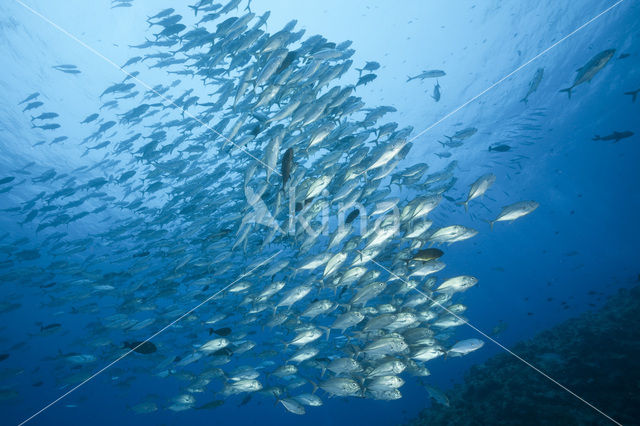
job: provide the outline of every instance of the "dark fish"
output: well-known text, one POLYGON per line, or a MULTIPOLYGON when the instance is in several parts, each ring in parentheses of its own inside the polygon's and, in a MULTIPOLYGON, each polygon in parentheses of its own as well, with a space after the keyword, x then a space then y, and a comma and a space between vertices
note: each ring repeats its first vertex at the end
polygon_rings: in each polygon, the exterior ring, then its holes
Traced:
POLYGON ((81 72, 80 70, 74 69, 57 69, 60 71, 69 74, 80 74, 81 72))
POLYGON ((50 145, 53 145, 64 141, 68 139, 68 137, 66 136, 61 136, 54 139, 54 140, 50 142, 50 145))
POLYGON ((118 181, 120 183, 124 182, 136 174, 136 172, 135 170, 131 170, 122 174, 118 181))
POLYGON ((430 248, 426 249, 420 250, 413 256, 412 260, 427 262, 428 261, 440 258, 444 253, 442 250, 435 248, 430 248))
POLYGON ((7 359, 8 357, 9 359, 9 354, 5 354, 7 353, 3 354, 0 354, 0 361, 3 361, 7 359))
POLYGON ((0 185, 12 182, 15 178, 16 177, 11 176, 9 177, 7 177, 0 179, 0 185))
POLYGON ((221 349, 220 349, 213 353, 214 356, 231 356, 233 353, 234 352, 230 349, 226 347, 221 349))
POLYGON ((359 76, 361 76, 362 72, 365 71, 374 71, 380 68, 380 64, 378 62, 374 61, 368 61, 363 68, 357 68, 355 69, 359 72, 359 76))
POLYGON ((227 336, 232 333, 230 332, 232 331, 231 328, 227 327, 226 327, 215 330, 212 330, 212 332, 218 335, 223 337, 227 336))
POLYGON ((215 400, 198 407, 195 408, 198 409, 210 409, 218 407, 223 405, 224 404, 224 400, 215 400))
POLYGON ((147 18, 147 22, 150 20, 154 19, 158 19, 163 18, 175 12, 175 9, 171 8, 167 8, 169 9, 165 9, 157 14, 153 16, 147 18))
POLYGON ((635 89, 637 90, 626 92, 623 94, 632 96, 632 102, 635 102, 637 96, 640 91, 640 89, 635 89))
POLYGON ((521 99, 521 102, 527 103, 528 101, 528 97, 535 92, 538 88, 543 78, 544 72, 544 68, 538 68, 534 76, 530 82, 528 91, 523 99, 521 99))
POLYGON ((345 221, 346 224, 350 224, 352 222, 358 217, 360 212, 359 209, 354 209, 347 217, 345 221))
POLYGON ((290 51, 277 69, 274 74, 276 75, 281 73, 283 71, 297 59, 299 55, 298 52, 294 51, 290 51))
POLYGON ((630 131, 626 131, 620 132, 614 131, 613 133, 602 137, 596 134, 593 140, 596 141, 600 140, 607 141, 613 140, 614 142, 615 143, 622 139, 630 137, 634 135, 634 133, 630 131))
POLYGON ((293 148, 288 148, 285 152, 282 159, 281 170, 282 177, 283 183, 283 191, 286 184, 289 179, 293 164, 293 148))
POLYGON ((153 353, 157 351, 157 347, 152 343, 147 341, 148 342, 133 341, 135 342, 124 342, 124 348, 128 348, 138 353, 143 354, 149 354, 153 353))
POLYGON ((359 78, 358 83, 357 81, 356 87, 361 85, 365 85, 371 82, 377 78, 377 75, 372 73, 368 74, 367 74, 359 78))
POLYGON ((93 121, 98 118, 99 114, 95 113, 86 117, 80 124, 85 124, 93 121))
POLYGON ((47 331, 59 328, 62 325, 59 323, 53 323, 45 326, 41 326, 40 329, 41 333, 43 331, 47 331))
POLYGON ((30 95, 18 104, 19 105, 30 101, 36 98, 40 95, 39 92, 36 92, 30 95))
POLYGON ((23 110, 23 112, 25 112, 29 110, 37 108, 43 105, 43 102, 37 101, 36 102, 32 102, 28 104, 27 105, 23 110))
POLYGON ((511 148, 509 145, 501 144, 492 147, 492 146, 489 147, 489 151, 500 152, 506 152, 510 150, 511 148))
POLYGON ((436 79, 436 83, 434 87, 433 92, 432 98, 437 102, 439 101, 441 97, 440 86, 437 80, 436 79))
POLYGON ((55 118, 59 116, 57 113, 51 112, 44 112, 46 113, 42 113, 38 116, 32 116, 31 120, 45 120, 55 118))
POLYGON ((33 126, 33 128, 38 128, 44 130, 54 130, 61 127, 59 124, 55 123, 51 124, 48 124, 40 126, 33 126))
POLYGON ((242 406, 247 404, 251 400, 252 396, 252 394, 250 393, 246 395, 238 406, 242 406))

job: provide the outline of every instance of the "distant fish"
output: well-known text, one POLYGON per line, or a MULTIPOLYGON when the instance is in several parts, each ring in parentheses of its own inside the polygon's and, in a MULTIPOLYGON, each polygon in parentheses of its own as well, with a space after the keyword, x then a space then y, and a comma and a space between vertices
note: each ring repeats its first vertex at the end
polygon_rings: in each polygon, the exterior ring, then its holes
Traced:
POLYGON ((377 75, 372 73, 368 74, 364 74, 366 75, 360 77, 356 85, 356 87, 360 86, 361 85, 365 85, 371 82, 377 78, 377 75))
POLYGON ((147 18, 147 22, 151 21, 150 20, 163 18, 172 14, 176 11, 174 10, 176 9, 170 8, 163 10, 157 14, 153 16, 147 18))
POLYGON ((95 113, 86 117, 80 124, 84 124, 89 123, 93 121, 98 118, 99 114, 95 113))
POLYGON ((124 342, 123 347, 131 349, 137 353, 144 354, 149 354, 153 353, 157 351, 157 347, 151 342, 147 341, 145 342, 135 341, 133 342, 124 342))
POLYGON ((380 68, 380 64, 378 62, 372 61, 368 61, 370 62, 366 62, 365 66, 362 68, 356 68, 356 69, 359 73, 359 77, 361 76, 363 71, 370 71, 368 72, 374 71, 380 68))
POLYGON ((500 321, 492 330, 491 334, 492 336, 496 336, 503 332, 507 327, 507 323, 503 321, 500 321))
POLYGON ((594 135, 596 136, 592 139, 595 141, 600 141, 598 140, 607 141, 611 141, 611 139, 615 143, 621 140, 622 139, 630 137, 634 135, 634 133, 630 131, 626 131, 620 132, 614 131, 613 133, 605 136, 594 135))
POLYGON ((24 103, 28 102, 38 97, 41 94, 38 92, 36 92, 30 95, 18 104, 19 105, 23 104, 24 103))
POLYGON ((624 93, 625 95, 629 95, 632 96, 632 102, 635 102, 638 94, 640 92, 640 88, 633 91, 625 92, 624 93))
POLYGON ((81 72, 80 70, 74 69, 67 70, 63 69, 60 69, 58 70, 68 74, 80 74, 81 72))
POLYGON ((38 128, 42 130, 53 130, 57 129, 61 127, 60 125, 56 123, 51 123, 53 124, 47 124, 39 126, 35 126, 34 124, 33 128, 38 128))
POLYGON ((487 149, 490 151, 497 152, 506 152, 510 150, 512 148, 508 145, 504 144, 501 144, 497 145, 491 146, 487 149))
POLYGON ((36 120, 46 120, 55 118, 59 116, 57 113, 51 112, 45 112, 47 113, 43 113, 38 116, 32 116, 31 120, 33 121, 36 120))
POLYGON ((216 334, 223 337, 227 336, 232 333, 230 332, 232 331, 231 328, 227 327, 226 327, 215 330, 211 329, 209 334, 215 333, 216 334))
POLYGON ((522 102, 527 103, 528 101, 528 97, 535 92, 536 92, 543 78, 544 72, 544 68, 538 68, 532 79, 529 84, 529 88, 525 96, 521 101, 522 102))
POLYGON ((51 67, 59 71, 70 74, 78 74, 82 72, 77 68, 77 66, 70 64, 65 64, 61 65, 58 65, 51 67))
POLYGON ((407 77, 407 82, 408 82, 415 79, 419 79, 423 80, 427 78, 436 78, 445 76, 446 74, 444 71, 440 70, 427 70, 417 75, 412 77, 410 76, 407 77))
POLYGON ((568 88, 560 90, 560 92, 567 92, 569 98, 571 98, 571 93, 574 88, 579 85, 586 82, 590 82, 599 71, 606 66, 615 53, 615 49, 609 49, 599 53, 590 60, 583 67, 579 68, 573 84, 568 88))
POLYGON ((37 101, 36 102, 32 102, 28 104, 27 105, 23 110, 23 112, 25 112, 39 107, 43 105, 43 102, 37 101))
POLYGON ((212 409, 223 405, 224 404, 224 400, 215 400, 210 402, 194 408, 198 410, 207 409, 212 409))
POLYGON ((40 331, 43 332, 47 331, 52 331, 60 328, 61 326, 61 324, 57 323, 53 323, 45 326, 41 325, 40 327, 40 331))
POLYGON ((444 136, 447 138, 451 141, 455 139, 461 141, 469 138, 477 133, 478 129, 474 127, 469 127, 458 131, 452 136, 444 136))
POLYGON ((119 2, 118 4, 111 6, 111 9, 127 7, 131 7, 132 5, 131 3, 127 2, 119 2))
POLYGON ((433 90, 432 98, 437 102, 439 101, 441 97, 440 86, 438 80, 436 80, 436 83, 433 90))
POLYGON ((68 137, 66 136, 58 136, 60 137, 56 137, 53 141, 51 141, 49 145, 53 145, 64 141, 68 139, 68 137))

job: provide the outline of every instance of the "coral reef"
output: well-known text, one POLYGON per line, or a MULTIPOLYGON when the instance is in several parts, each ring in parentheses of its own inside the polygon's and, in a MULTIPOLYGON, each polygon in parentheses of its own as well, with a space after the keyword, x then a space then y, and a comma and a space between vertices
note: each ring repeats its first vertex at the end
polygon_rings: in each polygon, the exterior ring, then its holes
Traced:
MULTIPOLYGON (((629 289, 623 289, 609 299, 604 307, 598 311, 590 311, 562 323, 514 346, 513 351, 621 424, 640 424, 640 370, 637 357, 640 352, 640 286, 629 289)), ((465 377, 464 383, 447 392, 450 402, 449 407, 436 404, 424 410, 408 425, 545 425, 549 424, 582 425, 613 424, 610 420, 509 354, 498 354, 481 365, 472 367, 465 377)))

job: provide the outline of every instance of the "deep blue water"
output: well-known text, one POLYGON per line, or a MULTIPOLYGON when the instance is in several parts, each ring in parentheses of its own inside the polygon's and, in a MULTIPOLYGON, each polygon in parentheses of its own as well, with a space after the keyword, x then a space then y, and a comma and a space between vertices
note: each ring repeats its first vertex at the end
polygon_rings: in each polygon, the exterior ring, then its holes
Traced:
MULTIPOLYGON (((392 173, 422 162, 429 164, 427 175, 445 170, 454 160, 452 186, 429 218, 436 227, 458 224, 480 231, 473 238, 441 247, 447 268, 437 276, 474 275, 479 283, 454 299, 468 307, 463 317, 489 335, 498 324, 507 324, 494 338, 508 347, 577 314, 601 306, 608 295, 638 278, 639 144, 640 101, 624 93, 640 90, 639 3, 625 0, 566 39, 559 41, 615 3, 611 1, 475 2, 309 2, 251 1, 256 18, 270 11, 264 31, 273 34, 295 19, 305 38, 318 33, 334 44, 351 40, 353 66, 331 85, 357 84, 358 70, 368 61, 379 61, 376 79, 352 92, 369 108, 386 105, 396 108, 376 123, 397 122, 399 130, 411 126, 412 148, 392 173), (572 85, 578 69, 607 48, 616 52, 591 81, 576 86, 570 97, 558 91, 572 85), (489 224, 506 204, 533 199, 541 205, 532 213, 514 221, 489 224), (483 198, 471 201, 468 213, 455 202, 465 199, 470 184, 489 171, 497 180, 483 198), (406 79, 430 68, 447 72, 437 80, 443 94, 437 103, 432 96, 436 79, 406 79), (446 136, 471 126, 478 131, 457 147, 443 147, 446 136), (521 102, 539 68, 545 71, 537 89, 521 102), (593 139, 616 131, 636 133, 618 141, 593 139), (506 153, 488 150, 497 145, 510 146, 506 153)), ((149 190, 163 161, 178 157, 177 150, 149 159, 136 158, 142 139, 129 148, 117 144, 138 132, 149 136, 152 124, 185 119, 179 110, 163 106, 139 123, 120 123, 121 115, 139 105, 147 87, 182 80, 168 92, 175 100, 190 88, 200 104, 215 101, 216 84, 204 85, 198 77, 166 73, 189 69, 188 62, 152 69, 153 58, 125 69, 138 72, 135 89, 141 93, 112 109, 100 107, 117 97, 102 92, 127 76, 118 67, 133 57, 177 51, 186 41, 177 38, 172 46, 129 47, 153 40, 160 27, 148 28, 147 18, 171 6, 190 31, 198 19, 186 2, 132 0, 131 7, 113 8, 110 2, 4 0, 0 6, 2 68, 0 112, 0 178, 16 178, 0 186, 0 303, 0 353, 10 355, 0 362, 1 424, 19 424, 122 355, 123 341, 143 341, 271 255, 297 266, 309 253, 298 254, 299 240, 276 241, 261 252, 256 240, 232 250, 242 219, 229 219, 233 213, 245 214, 242 184, 251 157, 237 151, 228 159, 219 151, 223 138, 200 143, 206 150, 178 155, 185 168, 161 172, 163 186, 157 193, 149 190), (136 332, 124 327, 103 328, 117 313, 136 321, 154 317, 154 323, 136 332), (59 123, 59 129, 32 128, 32 117, 45 111, 59 114, 40 123, 59 123), (202 243, 221 224, 232 231, 216 245, 202 243), (70 353, 91 354, 97 359, 78 367, 63 358, 70 353), (206 181, 194 179, 215 171, 219 161, 227 162, 233 171, 206 181), (100 123, 116 120, 115 126, 90 141, 82 142, 98 129, 100 123), (74 64, 79 74, 66 73, 52 67, 63 64, 74 64), (131 183, 117 181, 126 170, 137 171, 131 183), (227 189, 234 204, 215 204, 227 189), (207 269, 199 263, 224 256, 224 260, 207 269), (101 118, 89 124, 78 124, 95 111, 101 118), (39 183, 38 178, 53 168, 57 176, 39 183), (25 104, 40 100, 43 105, 23 113, 25 104), (206 198, 192 198, 198 190, 210 190, 206 198), (40 326, 61 324, 48 334, 40 326), (76 207, 65 204, 92 195, 76 207), (35 91, 38 99, 18 104, 35 91), (85 186, 103 177, 106 184, 85 186), (107 139, 109 144, 84 153, 107 139), (85 211, 89 213, 70 222, 72 216, 85 211), (50 145, 60 135, 69 139, 50 145), (206 287, 197 279, 212 278, 206 287)), ((33 418, 32 424, 283 424, 400 424, 431 404, 428 394, 413 376, 403 373, 402 399, 394 401, 332 397, 319 389, 323 407, 306 407, 304 418, 290 413, 272 397, 256 394, 242 406, 244 395, 221 396, 223 381, 215 379, 194 395, 197 407, 216 399, 225 403, 213 409, 174 411, 166 409, 206 367, 203 359, 182 369, 171 365, 210 339, 204 321, 218 312, 235 313, 224 324, 257 344, 247 353, 233 356, 225 371, 241 365, 258 366, 267 359, 280 366, 293 352, 281 344, 296 335, 292 330, 263 328, 272 315, 273 302, 254 324, 242 325, 239 321, 250 316, 239 302, 254 289, 236 295, 225 292, 156 337, 157 354, 132 353, 33 418), (159 411, 135 415, 129 407, 151 400, 159 411), (256 357, 266 348, 277 352, 268 358, 256 357), (168 378, 157 373, 172 368, 168 378)), ((503 350, 463 324, 449 342, 480 337, 486 345, 467 356, 427 361, 428 383, 446 391, 470 368, 503 350)), ((424 194, 413 186, 389 185, 389 176, 381 184, 405 202, 424 194)), ((290 288, 312 278, 288 269, 275 275, 290 288)), ((313 298, 339 297, 319 287, 291 310, 299 315, 313 298)), ((238 8, 204 26, 212 33, 224 18, 246 14, 244 0, 238 8)), ((230 101, 206 121, 214 128, 225 114, 236 116, 230 101)), ((321 347, 325 357, 338 353, 333 340, 321 347)), ((195 105, 186 110, 200 119, 206 106, 195 105)), ((299 375, 316 383, 318 370, 310 369, 299 375)), ((264 374, 275 366, 261 366, 260 382, 272 383, 264 374)), ((327 236, 309 252, 325 252, 327 236)), ((272 278, 250 277, 256 288, 272 278)), ((193 134, 181 128, 168 139, 193 134)), ((237 87, 237 73, 224 76, 237 87)), ((310 383, 292 393, 312 392, 310 383)), ((250 151, 262 158, 263 146, 250 151)), ((296 149, 297 163, 306 154, 296 149)), ((350 119, 363 120, 362 110, 350 119)), ((261 235, 257 225, 250 236, 261 235)))

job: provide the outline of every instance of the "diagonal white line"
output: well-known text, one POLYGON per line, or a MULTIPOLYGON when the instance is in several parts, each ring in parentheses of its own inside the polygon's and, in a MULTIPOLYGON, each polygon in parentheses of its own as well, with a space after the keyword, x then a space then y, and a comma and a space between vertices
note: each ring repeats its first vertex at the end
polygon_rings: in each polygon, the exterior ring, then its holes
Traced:
POLYGON ((128 77, 135 80, 140 84, 160 97, 164 101, 180 110, 184 114, 195 120, 200 124, 224 139, 246 154, 266 167, 279 176, 282 176, 280 172, 272 168, 261 160, 250 153, 210 126, 188 111, 176 104, 171 100, 137 77, 129 73, 116 63, 75 36, 20 0, 14 0, 14 1, 58 30, 100 58, 107 62, 122 72, 128 77))
MULTIPOLYGON (((547 374, 524 359, 494 339, 470 323, 464 318, 461 317, 441 304, 431 297, 420 290, 416 287, 412 288, 423 295, 433 303, 458 319, 478 333, 495 344, 508 353, 567 392, 615 424, 621 426, 623 425, 608 415, 554 379, 547 374)), ((371 257, 356 249, 361 256, 365 256, 373 263, 404 283, 409 284, 407 281, 376 261, 371 257)))
POLYGON ((202 306, 227 289, 269 261, 282 252, 282 250, 280 250, 247 272, 241 275, 235 280, 182 315, 178 318, 137 345, 92 375, 88 378, 65 393, 20 423, 19 426, 22 426, 76 390, 121 360, 129 355, 144 344, 148 342, 202 306))
POLYGON ((462 104, 410 139, 409 139, 407 143, 412 142, 436 126, 485 94, 507 79, 515 74, 545 54, 595 21, 619 5, 626 0, 618 0, 618 1, 598 14, 594 17, 542 51, 517 68, 462 104))

